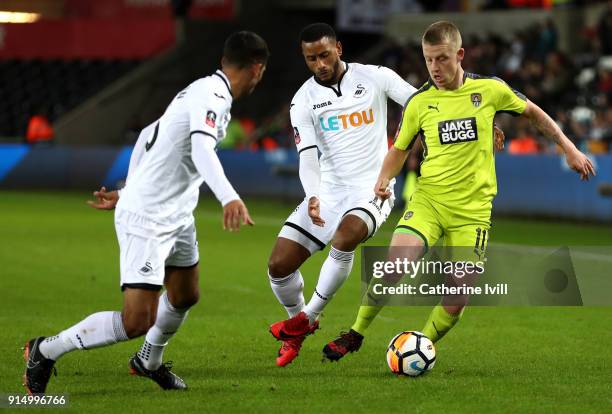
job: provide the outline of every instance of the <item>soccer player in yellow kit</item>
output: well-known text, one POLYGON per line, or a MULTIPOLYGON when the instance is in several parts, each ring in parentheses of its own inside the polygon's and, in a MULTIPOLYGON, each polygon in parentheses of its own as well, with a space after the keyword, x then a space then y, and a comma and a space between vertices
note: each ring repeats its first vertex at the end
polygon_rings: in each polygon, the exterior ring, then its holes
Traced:
MULTIPOLYGON (((596 173, 591 161, 575 147, 556 124, 544 111, 521 94, 513 90, 501 79, 464 72, 461 63, 465 53, 461 45, 461 34, 452 22, 440 21, 429 26, 422 38, 422 47, 430 79, 407 101, 395 142, 386 156, 374 190, 377 196, 384 201, 390 194, 388 187, 391 179, 399 173, 409 153, 409 148, 417 136, 421 133, 425 153, 417 185, 408 205, 394 232, 391 247, 406 247, 410 260, 417 260, 443 236, 445 246, 475 247, 476 252, 484 252, 489 238, 490 220, 492 201, 497 192, 493 143, 493 123, 496 113, 504 112, 527 117, 533 126, 560 146, 564 153, 568 164, 584 181, 596 173)), ((331 360, 338 360, 348 353, 358 350, 363 340, 363 334, 382 307, 362 305, 352 329, 325 346, 324 355, 331 360)), ((422 330, 434 343, 442 337, 459 321, 465 304, 447 304, 444 300, 435 306, 422 330)))

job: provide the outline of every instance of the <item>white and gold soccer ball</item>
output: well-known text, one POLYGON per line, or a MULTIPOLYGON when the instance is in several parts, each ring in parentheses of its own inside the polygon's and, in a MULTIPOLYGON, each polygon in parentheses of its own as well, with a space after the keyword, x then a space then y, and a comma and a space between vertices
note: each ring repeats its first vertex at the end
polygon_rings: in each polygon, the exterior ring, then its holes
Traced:
POLYGON ((435 364, 435 348, 431 340, 422 333, 417 331, 406 331, 400 333, 393 338, 389 344, 387 351, 387 362, 392 372, 399 375, 414 376, 418 376, 432 369, 435 364))

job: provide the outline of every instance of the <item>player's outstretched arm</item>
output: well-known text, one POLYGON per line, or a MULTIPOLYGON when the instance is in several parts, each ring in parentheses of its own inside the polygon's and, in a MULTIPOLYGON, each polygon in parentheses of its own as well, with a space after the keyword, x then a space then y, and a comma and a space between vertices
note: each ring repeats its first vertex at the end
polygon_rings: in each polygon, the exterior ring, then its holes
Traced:
POLYGON ((564 152, 566 157, 566 161, 570 168, 579 173, 582 180, 588 180, 590 175, 595 175, 595 170, 592 163, 585 154, 578 150, 575 146, 565 135, 559 127, 549 115, 545 113, 542 109, 531 101, 527 101, 527 105, 523 115, 527 117, 536 129, 545 136, 551 139, 561 147, 564 152))
POLYGON ((407 158, 409 151, 399 149, 394 146, 392 146, 386 155, 374 189, 375 194, 382 199, 385 200, 389 198, 391 194, 389 187, 390 180, 399 174, 407 158))
POLYGON ((105 187, 101 187, 99 191, 94 191, 93 194, 95 200, 88 200, 87 204, 94 208, 102 210, 110 210, 114 209, 119 199, 118 191, 113 191, 107 192, 105 187))

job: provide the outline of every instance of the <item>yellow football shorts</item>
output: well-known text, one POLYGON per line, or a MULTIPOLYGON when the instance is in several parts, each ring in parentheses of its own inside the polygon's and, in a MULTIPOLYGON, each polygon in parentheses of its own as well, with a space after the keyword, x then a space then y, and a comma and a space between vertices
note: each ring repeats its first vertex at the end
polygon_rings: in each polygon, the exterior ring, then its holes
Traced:
POLYGON ((453 247, 453 256, 455 260, 479 260, 484 256, 489 238, 490 228, 490 210, 478 212, 468 211, 457 208, 451 208, 436 201, 431 197, 417 189, 411 198, 405 211, 396 226, 395 233, 403 233, 416 235, 424 241, 427 250, 442 238, 444 246, 453 247))

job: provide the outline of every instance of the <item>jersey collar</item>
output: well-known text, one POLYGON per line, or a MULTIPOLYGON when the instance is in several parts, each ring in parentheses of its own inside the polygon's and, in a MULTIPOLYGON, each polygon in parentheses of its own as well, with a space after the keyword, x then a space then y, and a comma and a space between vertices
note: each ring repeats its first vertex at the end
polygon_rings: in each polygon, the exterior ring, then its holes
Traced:
POLYGON ((345 69, 338 81, 337 84, 333 85, 326 85, 320 82, 316 77, 317 76, 313 76, 314 80, 320 85, 332 89, 335 93, 337 97, 343 96, 342 95, 341 88, 341 84, 342 80, 348 71, 349 69, 349 64, 345 62, 340 62, 344 65, 345 69))
POLYGON ((228 90, 233 99, 233 95, 230 86, 229 80, 223 71, 218 69, 217 71, 212 75, 217 76, 223 81, 226 86, 228 90))

